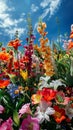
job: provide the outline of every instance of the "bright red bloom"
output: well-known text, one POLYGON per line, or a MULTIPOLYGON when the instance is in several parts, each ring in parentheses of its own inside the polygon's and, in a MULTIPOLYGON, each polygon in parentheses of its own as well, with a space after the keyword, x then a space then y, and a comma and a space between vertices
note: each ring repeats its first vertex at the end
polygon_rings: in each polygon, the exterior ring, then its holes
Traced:
POLYGON ((14 40, 13 40, 8 43, 8 47, 9 46, 15 47, 14 48, 16 51, 20 45, 21 47, 21 43, 19 42, 21 42, 18 38, 14 40))
POLYGON ((58 107, 60 106, 55 106, 53 107, 55 111, 55 114, 53 114, 54 118, 57 123, 61 123, 62 121, 66 119, 65 114, 65 110, 61 108, 58 107))
POLYGON ((47 101, 50 101, 56 98, 55 97, 57 91, 52 89, 47 88, 43 88, 42 93, 42 95, 43 99, 47 101))
POLYGON ((10 80, 0 80, 0 88, 4 88, 8 86, 10 84, 10 80))

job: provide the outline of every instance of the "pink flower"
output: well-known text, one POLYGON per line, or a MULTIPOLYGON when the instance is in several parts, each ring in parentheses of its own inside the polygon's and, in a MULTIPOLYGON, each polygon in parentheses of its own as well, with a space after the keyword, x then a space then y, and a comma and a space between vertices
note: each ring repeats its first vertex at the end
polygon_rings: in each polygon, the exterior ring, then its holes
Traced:
POLYGON ((65 97, 65 95, 63 91, 58 91, 60 92, 57 92, 56 96, 55 100, 56 98, 56 103, 58 104, 67 105, 70 100, 70 98, 69 97, 65 97))
POLYGON ((21 109, 19 111, 19 116, 20 118, 23 114, 27 113, 30 114, 31 112, 30 107, 30 103, 26 103, 28 104, 23 105, 21 109))
POLYGON ((1 104, 0 107, 0 114, 4 112, 4 108, 1 104))
POLYGON ((3 123, 2 124, 1 126, 0 124, 0 130, 13 130, 12 125, 12 119, 10 118, 3 123))
POLYGON ((21 126, 19 130, 40 130, 39 126, 38 119, 30 116, 29 114, 27 117, 28 118, 25 118, 22 122, 21 126))

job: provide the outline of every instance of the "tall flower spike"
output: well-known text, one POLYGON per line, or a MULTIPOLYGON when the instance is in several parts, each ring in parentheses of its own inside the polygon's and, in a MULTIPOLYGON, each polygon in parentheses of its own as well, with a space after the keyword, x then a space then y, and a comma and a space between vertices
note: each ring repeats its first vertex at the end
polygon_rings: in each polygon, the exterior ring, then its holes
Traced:
POLYGON ((46 23, 42 22, 40 22, 37 29, 41 36, 40 41, 40 48, 43 60, 43 65, 45 72, 46 75, 48 76, 52 76, 54 73, 54 69, 53 64, 51 51, 50 46, 47 45, 48 41, 49 42, 48 38, 45 38, 47 33, 48 32, 45 32, 46 27, 46 23))

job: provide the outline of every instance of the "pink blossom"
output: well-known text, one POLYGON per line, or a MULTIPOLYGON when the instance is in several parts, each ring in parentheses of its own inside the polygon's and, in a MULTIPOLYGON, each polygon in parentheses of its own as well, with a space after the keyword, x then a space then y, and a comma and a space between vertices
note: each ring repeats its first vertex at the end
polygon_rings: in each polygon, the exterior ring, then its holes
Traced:
POLYGON ((65 95, 63 91, 58 91, 60 92, 57 92, 56 96, 55 100, 56 98, 56 103, 58 104, 67 105, 70 100, 70 98, 69 97, 65 97, 65 95))
POLYGON ((39 126, 38 119, 30 116, 29 114, 27 117, 28 118, 25 118, 22 122, 21 126, 19 130, 40 130, 39 126))
POLYGON ((2 124, 1 126, 0 124, 0 130, 13 130, 12 125, 12 119, 10 118, 3 123, 2 124))
POLYGON ((30 114, 31 112, 30 107, 30 103, 28 103, 22 106, 22 107, 19 111, 19 116, 20 118, 23 114, 28 113, 30 114))
POLYGON ((4 108, 1 104, 0 107, 0 114, 4 112, 4 108))

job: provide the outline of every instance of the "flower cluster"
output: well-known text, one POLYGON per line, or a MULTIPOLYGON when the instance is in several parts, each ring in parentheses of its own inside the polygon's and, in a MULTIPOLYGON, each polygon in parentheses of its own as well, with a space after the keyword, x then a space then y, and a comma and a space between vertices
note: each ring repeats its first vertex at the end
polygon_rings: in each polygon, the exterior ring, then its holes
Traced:
POLYGON ((71 27, 71 31, 70 38, 67 42, 67 40, 63 40, 64 42, 63 47, 65 47, 64 49, 58 48, 55 44, 55 48, 51 48, 47 36, 46 38, 47 32, 45 32, 46 27, 47 27, 45 22, 39 22, 37 29, 37 30, 41 36, 42 37, 38 40, 40 41, 40 45, 34 45, 35 36, 34 36, 32 28, 31 22, 29 22, 28 35, 26 39, 27 44, 23 46, 24 51, 20 50, 18 46, 22 46, 21 41, 20 39, 16 37, 16 38, 8 43, 6 47, 0 46, 0 130, 73 130, 73 24, 71 27))

